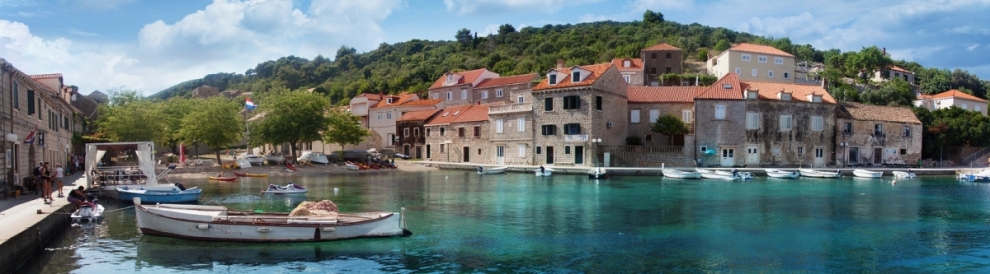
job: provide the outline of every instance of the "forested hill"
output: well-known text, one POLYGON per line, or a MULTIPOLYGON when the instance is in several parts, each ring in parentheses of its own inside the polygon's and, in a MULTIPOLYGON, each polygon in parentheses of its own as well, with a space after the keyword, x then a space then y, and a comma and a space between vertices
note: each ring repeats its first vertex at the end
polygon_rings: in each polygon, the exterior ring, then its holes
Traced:
MULTIPOLYGON (((828 61, 829 66, 843 67, 847 60, 855 59, 856 52, 843 53, 836 49, 818 50, 809 45, 792 45, 788 38, 768 38, 722 28, 713 28, 695 23, 688 25, 663 20, 661 13, 646 11, 643 21, 623 22, 611 21, 524 28, 517 30, 511 25, 502 25, 497 34, 480 37, 469 29, 463 29, 452 35, 455 41, 437 41, 415 40, 393 44, 382 43, 377 49, 364 53, 358 53, 353 48, 342 46, 332 60, 319 55, 313 59, 291 56, 261 63, 242 74, 226 73, 210 74, 201 79, 190 80, 164 90, 150 97, 164 99, 174 96, 189 96, 191 90, 204 84, 217 87, 221 90, 235 89, 262 93, 272 87, 282 85, 290 89, 311 88, 329 95, 334 104, 344 104, 357 93, 382 91, 389 93, 404 91, 424 91, 445 72, 486 68, 502 75, 541 73, 555 65, 557 59, 564 59, 568 65, 583 65, 606 62, 618 57, 638 57, 640 49, 662 42, 681 48, 686 60, 700 62, 708 52, 716 53, 728 48, 732 43, 746 42, 770 45, 793 54, 800 60, 828 61)), ((983 98, 988 84, 963 70, 966 86, 954 83, 956 77, 950 71, 936 69, 926 70, 916 63, 894 62, 907 69, 915 71, 920 79, 936 79, 939 83, 930 83, 928 89, 941 92, 951 87, 963 87, 968 91, 983 98)), ((851 67, 842 74, 853 74, 857 69, 851 67)))

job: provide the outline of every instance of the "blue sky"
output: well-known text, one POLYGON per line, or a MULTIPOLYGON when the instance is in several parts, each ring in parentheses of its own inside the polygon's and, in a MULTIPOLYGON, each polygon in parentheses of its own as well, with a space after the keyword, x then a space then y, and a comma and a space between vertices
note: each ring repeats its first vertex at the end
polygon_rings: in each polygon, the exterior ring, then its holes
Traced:
POLYGON ((646 9, 663 12, 665 19, 687 24, 694 23, 776 37, 790 37, 795 44, 810 44, 819 49, 837 48, 847 51, 869 46, 885 47, 893 58, 916 61, 927 67, 967 70, 990 80, 990 18, 990 0, 926 1, 849 1, 685 0, 362 0, 195 0, 169 1, 127 0, 0 0, 0 56, 28 74, 62 73, 67 84, 77 84, 83 93, 114 88, 134 89, 150 94, 181 82, 217 72, 243 72, 261 62, 289 55, 312 58, 319 54, 331 57, 342 44, 353 47, 363 53, 382 43, 395 43, 412 39, 451 40, 458 29, 467 28, 484 35, 507 23, 517 28, 605 20, 625 21, 640 20, 646 9))

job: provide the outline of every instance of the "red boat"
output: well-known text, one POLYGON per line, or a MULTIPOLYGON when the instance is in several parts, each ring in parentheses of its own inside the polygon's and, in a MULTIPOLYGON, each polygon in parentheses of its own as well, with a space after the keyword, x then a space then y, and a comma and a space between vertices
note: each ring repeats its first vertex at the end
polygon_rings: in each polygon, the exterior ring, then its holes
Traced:
POLYGON ((287 162, 285 164, 288 169, 294 171, 296 171, 296 167, 292 164, 287 162))

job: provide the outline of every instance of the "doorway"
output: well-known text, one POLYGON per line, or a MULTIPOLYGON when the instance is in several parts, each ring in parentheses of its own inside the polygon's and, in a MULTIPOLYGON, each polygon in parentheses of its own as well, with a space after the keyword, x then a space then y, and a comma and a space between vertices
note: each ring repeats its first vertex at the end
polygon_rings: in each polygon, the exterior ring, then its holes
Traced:
POLYGON ((504 164, 504 146, 497 146, 496 149, 496 154, 497 152, 496 159, 496 163, 500 165, 504 164))
POLYGON ((583 146, 575 146, 575 164, 583 164, 584 162, 584 150, 583 146))
POLYGON ((721 163, 720 161, 721 166, 729 167, 734 166, 734 149, 732 148, 723 148, 721 158, 721 163))
POLYGON ((463 162, 470 162, 469 155, 470 155, 470 151, 469 147, 463 147, 462 153, 463 155, 463 162))
POLYGON ((746 164, 749 165, 757 165, 759 164, 760 156, 758 152, 758 147, 756 146, 747 146, 747 153, 746 164))
POLYGON ((554 163, 554 159, 553 154, 554 156, 554 151, 553 146, 547 146, 546 149, 546 164, 552 164, 554 163))
POLYGON ((415 149, 416 154, 415 158, 420 159, 418 158, 422 158, 422 147, 420 146, 416 146, 415 149))
POLYGON ((429 159, 431 158, 431 146, 432 145, 428 144, 426 146, 426 158, 429 159))
POLYGON ((876 164, 882 164, 882 162, 883 148, 877 147, 878 148, 874 148, 873 157, 873 163, 876 164))
POLYGON ((859 160, 859 154, 858 147, 849 147, 848 156, 848 163, 851 165, 858 165, 860 161, 859 160))

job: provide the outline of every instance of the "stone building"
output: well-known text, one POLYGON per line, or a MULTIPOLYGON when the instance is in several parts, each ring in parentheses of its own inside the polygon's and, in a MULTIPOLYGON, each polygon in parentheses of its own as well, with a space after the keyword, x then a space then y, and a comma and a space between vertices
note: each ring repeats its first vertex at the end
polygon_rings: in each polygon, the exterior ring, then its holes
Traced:
POLYGON ((638 137, 643 145, 623 148, 609 148, 605 150, 615 157, 622 159, 621 163, 634 166, 661 166, 661 164, 684 166, 693 166, 694 122, 694 97, 701 93, 705 88, 692 86, 628 86, 628 106, 629 114, 628 137, 638 137), (651 127, 660 117, 668 114, 680 118, 686 125, 689 130, 689 134, 668 136, 653 132, 651 127))
POLYGON ((745 145, 746 124, 745 120, 746 104, 743 95, 743 89, 736 74, 730 73, 724 76, 695 97, 695 119, 698 123, 695 127, 696 144, 693 150, 694 158, 701 166, 714 166, 733 167, 742 162, 737 160, 737 151, 744 149, 745 145))
POLYGON ((473 93, 474 103, 488 104, 501 102, 506 103, 523 103, 530 102, 532 98, 531 92, 532 82, 538 78, 538 74, 527 74, 511 76, 484 79, 475 87, 473 93))
POLYGON ((979 112, 985 116, 988 114, 987 108, 989 104, 987 100, 966 93, 955 89, 954 89, 934 95, 919 95, 913 104, 917 107, 925 108, 932 111, 954 107, 961 108, 965 110, 975 111, 979 112))
POLYGON ((922 124, 910 108, 868 105, 864 104, 843 102, 837 108, 837 121, 835 130, 839 132, 834 142, 838 144, 837 161, 840 165, 853 166, 864 166, 916 164, 921 158, 922 142, 922 124))
POLYGON ((424 147, 426 144, 426 137, 424 125, 427 121, 435 116, 441 110, 433 109, 428 110, 414 111, 406 113, 396 121, 396 127, 399 140, 396 146, 399 149, 397 151, 413 158, 419 159, 424 158, 424 147))
POLYGON ((681 74, 683 71, 683 53, 681 49, 675 47, 665 43, 660 43, 641 50, 641 59, 643 71, 642 75, 643 79, 642 85, 649 86, 659 86, 659 76, 663 74, 681 74))
POLYGON ((744 157, 735 162, 735 166, 744 165, 748 167, 761 166, 807 166, 822 167, 833 163, 835 130, 835 113, 836 101, 821 86, 781 83, 744 81, 739 84, 743 89, 746 105, 745 113, 741 117, 745 122, 744 146, 735 152, 744 157))
POLYGON ((740 81, 750 81, 794 83, 795 63, 795 57, 791 54, 769 46, 746 43, 740 43, 708 60, 706 66, 708 73, 720 78, 730 73, 735 73, 740 81))
POLYGON ((614 58, 611 63, 617 68, 628 85, 639 86, 644 85, 644 70, 643 63, 641 58, 614 58))
POLYGON ((219 95, 219 88, 205 85, 195 88, 191 92, 191 98, 207 98, 219 95))
POLYGON ((369 127, 373 134, 374 134, 383 141, 377 149, 381 151, 395 151, 397 142, 396 121, 400 118, 407 112, 425 110, 437 109, 442 102, 439 100, 420 100, 417 94, 412 93, 405 92, 395 95, 387 95, 382 97, 382 100, 369 107, 369 127))
POLYGON ((495 153, 494 164, 511 164, 530 165, 533 161, 532 153, 533 149, 533 141, 536 131, 533 121, 533 102, 523 102, 525 103, 497 104, 489 106, 490 139, 495 153))
POLYGON ((484 164, 489 164, 493 163, 494 158, 488 133, 490 132, 488 115, 489 105, 472 104, 447 107, 441 110, 431 119, 424 126, 426 133, 426 157, 434 161, 451 162, 466 162, 484 164))
POLYGON ((534 108, 534 125, 537 131, 534 140, 533 164, 547 164, 592 166, 597 162, 603 162, 607 165, 611 160, 598 155, 598 150, 588 149, 594 146, 624 146, 627 132, 627 85, 618 70, 610 63, 564 68, 562 62, 558 62, 558 67, 548 71, 544 80, 533 88, 534 108), (602 142, 592 142, 598 139, 602 142))
POLYGON ((429 87, 428 92, 431 99, 440 100, 444 101, 444 106, 448 106, 468 104, 476 103, 481 97, 480 91, 475 93, 475 88, 484 80, 492 78, 499 78, 498 74, 483 68, 474 70, 454 73, 450 72, 444 74, 429 87))

